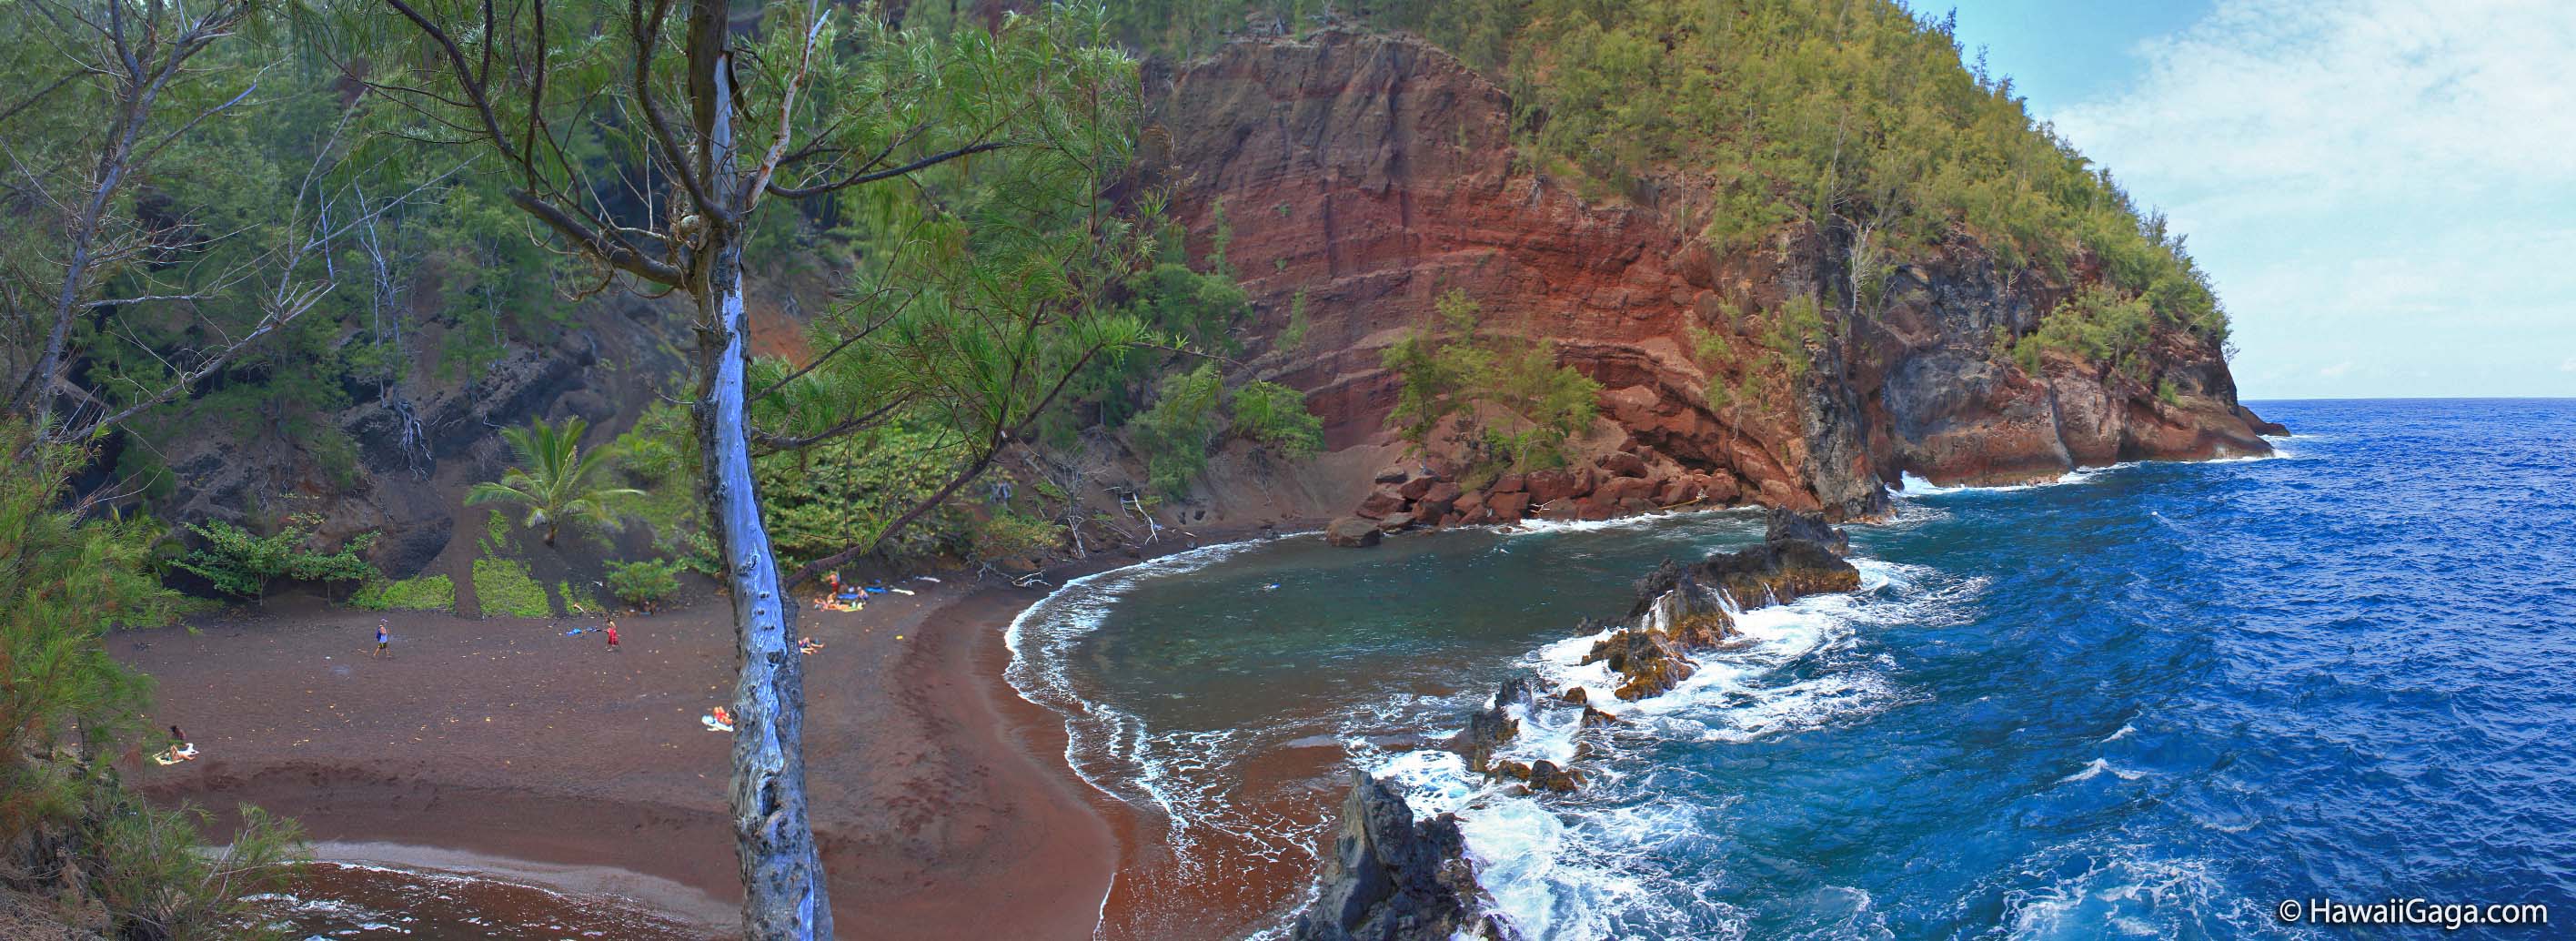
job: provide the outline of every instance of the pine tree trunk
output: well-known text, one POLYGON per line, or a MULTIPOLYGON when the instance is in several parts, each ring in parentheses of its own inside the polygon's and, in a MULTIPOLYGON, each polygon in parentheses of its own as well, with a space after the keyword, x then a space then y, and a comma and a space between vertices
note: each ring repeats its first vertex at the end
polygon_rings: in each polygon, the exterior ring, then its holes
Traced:
MULTIPOLYGON (((745 931, 751 941, 813 941, 832 938, 827 889, 808 816, 802 741, 802 657, 791 647, 796 607, 783 591, 755 489, 745 422, 745 348, 748 325, 742 296, 741 219, 725 225, 710 217, 693 287, 701 316, 698 419, 705 482, 732 603, 738 643, 738 679, 733 698, 735 725, 730 799, 744 886, 745 931)), ((715 107, 710 135, 710 192, 736 192, 735 147, 729 107, 715 107)), ((721 55, 714 60, 715 101, 731 102, 729 65, 721 55)))

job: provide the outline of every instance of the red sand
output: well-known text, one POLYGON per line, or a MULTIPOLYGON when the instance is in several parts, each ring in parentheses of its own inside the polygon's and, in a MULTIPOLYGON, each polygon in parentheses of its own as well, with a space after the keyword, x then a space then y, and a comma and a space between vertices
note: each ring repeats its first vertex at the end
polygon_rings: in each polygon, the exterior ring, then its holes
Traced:
MULTIPOLYGON (((617 867, 690 887, 700 898, 644 900, 684 916, 729 912, 741 893, 725 806, 728 739, 702 729, 698 717, 730 696, 734 643, 722 599, 702 598, 673 612, 619 618, 623 650, 609 653, 600 634, 562 635, 598 619, 463 619, 442 614, 392 613, 393 658, 369 657, 377 614, 293 601, 179 628, 115 635, 111 651, 158 680, 156 724, 181 724, 205 757, 168 769, 139 761, 129 777, 159 798, 226 808, 245 800, 300 820, 314 839, 415 844, 556 865, 617 867)), ((807 660, 809 781, 841 938, 1091 938, 1122 851, 1145 839, 1122 806, 1088 787, 1063 766, 1064 734, 1058 717, 1019 698, 1001 677, 1009 657, 1002 630, 1040 591, 910 581, 918 596, 875 595, 863 613, 804 612, 800 629, 829 645, 807 660)))

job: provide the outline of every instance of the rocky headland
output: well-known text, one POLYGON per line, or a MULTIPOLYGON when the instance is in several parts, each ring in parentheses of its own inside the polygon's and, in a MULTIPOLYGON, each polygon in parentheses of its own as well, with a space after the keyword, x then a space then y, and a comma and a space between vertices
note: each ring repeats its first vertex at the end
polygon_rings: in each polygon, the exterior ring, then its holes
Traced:
MULTIPOLYGON (((1403 526, 1511 522, 1527 516, 1594 519, 1679 504, 1776 506, 1854 519, 1883 509, 1885 489, 1908 473, 1939 483, 2020 483, 2117 461, 2268 453, 2260 434, 2278 429, 2241 407, 2219 342, 2185 327, 2158 325, 2142 362, 2127 370, 2052 353, 2030 368, 1997 350, 1996 335, 2028 335, 2047 311, 2103 275, 2089 260, 2062 276, 2010 265, 1965 233, 1892 267, 1880 307, 1824 310, 1827 330, 1786 366, 1761 344, 1753 312, 1845 275, 1823 238, 1807 232, 1762 249, 1719 254, 1698 236, 1710 212, 1685 174, 1641 177, 1628 193, 1589 196, 1521 159, 1513 143, 1513 103, 1503 89, 1438 48, 1412 37, 1330 28, 1300 38, 1252 35, 1174 69, 1156 92, 1155 129, 1142 162, 1150 181, 1174 187, 1173 205, 1203 249, 1223 231, 1227 255, 1261 312, 1250 338, 1252 372, 1306 391, 1333 449, 1391 442, 1384 425, 1401 381, 1381 359, 1391 342, 1431 320, 1436 297, 1457 288, 1480 303, 1486 320, 1553 342, 1561 361, 1602 384, 1599 419, 1566 468, 1465 487, 1436 473, 1379 481, 1353 515, 1403 526), (1693 336, 1725 332, 1728 352, 1708 356, 1693 336), (1713 405, 1714 386, 1753 391, 1713 405)), ((1432 453, 1428 469, 1454 468, 1454 454, 1432 453)))

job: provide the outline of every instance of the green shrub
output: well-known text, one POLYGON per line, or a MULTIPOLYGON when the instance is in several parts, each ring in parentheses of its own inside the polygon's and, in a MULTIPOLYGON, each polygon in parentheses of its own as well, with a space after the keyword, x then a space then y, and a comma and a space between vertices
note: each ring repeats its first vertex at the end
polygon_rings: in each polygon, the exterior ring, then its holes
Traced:
POLYGON ((545 588, 532 577, 524 564, 516 560, 485 557, 476 559, 472 564, 473 581, 481 613, 486 616, 499 615, 534 618, 552 617, 556 613, 545 588))
MULTIPOLYGON (((945 485, 957 470, 961 450, 953 439, 906 427, 886 427, 846 436, 790 454, 768 455, 754 463, 773 549, 788 568, 872 541, 898 516, 945 485)), ((887 551, 896 556, 925 557, 968 550, 974 518, 953 500, 945 501, 906 527, 887 551)), ((705 562, 714 563, 714 539, 693 537, 692 546, 704 546, 705 562)))
POLYGON ((1064 528, 1048 521, 1007 511, 994 514, 977 527, 972 557, 985 560, 1021 558, 1054 550, 1063 542, 1064 528))
POLYGON ((227 522, 213 521, 187 527, 207 542, 176 562, 177 566, 207 579, 221 592, 247 598, 263 597, 270 583, 279 578, 316 582, 373 581, 381 574, 360 556, 374 541, 375 533, 363 534, 348 541, 335 552, 323 553, 301 547, 312 534, 308 529, 290 527, 263 539, 227 522))
POLYGON ((1182 493, 1205 469, 1211 444, 1226 428, 1222 411, 1222 376, 1212 361, 1190 372, 1165 376, 1154 405, 1130 424, 1135 444, 1147 461, 1150 484, 1159 491, 1174 495, 1182 493))
POLYGON ((2154 315, 2146 299, 2125 295, 2110 286, 2094 284, 2085 286, 2044 316, 2038 329, 2016 341, 2013 354, 2026 370, 2035 371, 2046 353, 2068 355, 2084 362, 2111 365, 2139 378, 2152 337, 2154 315))
POLYGON ((452 611, 455 604, 455 587, 451 578, 443 573, 396 581, 372 583, 358 592, 349 600, 352 606, 368 610, 429 610, 452 611))
POLYGON ((1401 378, 1397 402, 1388 419, 1389 425, 1418 450, 1455 424, 1470 453, 1462 480, 1481 482, 1503 472, 1557 466, 1564 462, 1563 443, 1589 427, 1597 415, 1599 384, 1572 368, 1558 365, 1553 345, 1486 329, 1479 319, 1480 305, 1454 289, 1437 300, 1442 330, 1400 337, 1384 354, 1384 365, 1401 378))
POLYGON ((1234 391, 1231 407, 1233 426, 1243 435, 1291 459, 1307 459, 1323 449, 1322 426, 1320 418, 1307 409, 1304 394, 1286 386, 1264 381, 1254 381, 1234 391))
POLYGON ((283 890, 294 879, 305 851, 301 830, 293 821, 272 817, 254 805, 240 805, 241 826, 227 845, 210 849, 202 831, 212 820, 209 814, 190 805, 165 810, 138 799, 120 799, 93 821, 90 834, 100 860, 90 884, 124 937, 195 941, 283 939, 291 936, 275 921, 263 895, 283 890))
POLYGON ((612 594, 631 606, 648 609, 677 592, 679 585, 677 574, 681 567, 679 563, 665 560, 645 560, 610 563, 605 581, 612 594))

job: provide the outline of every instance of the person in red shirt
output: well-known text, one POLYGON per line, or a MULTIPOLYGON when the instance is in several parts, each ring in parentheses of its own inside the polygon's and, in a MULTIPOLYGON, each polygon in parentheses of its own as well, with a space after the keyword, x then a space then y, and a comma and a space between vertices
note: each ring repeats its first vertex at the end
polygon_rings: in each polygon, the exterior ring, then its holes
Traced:
POLYGON ((608 621, 605 627, 606 640, 609 651, 614 652, 619 651, 619 635, 616 623, 613 619, 608 621))

